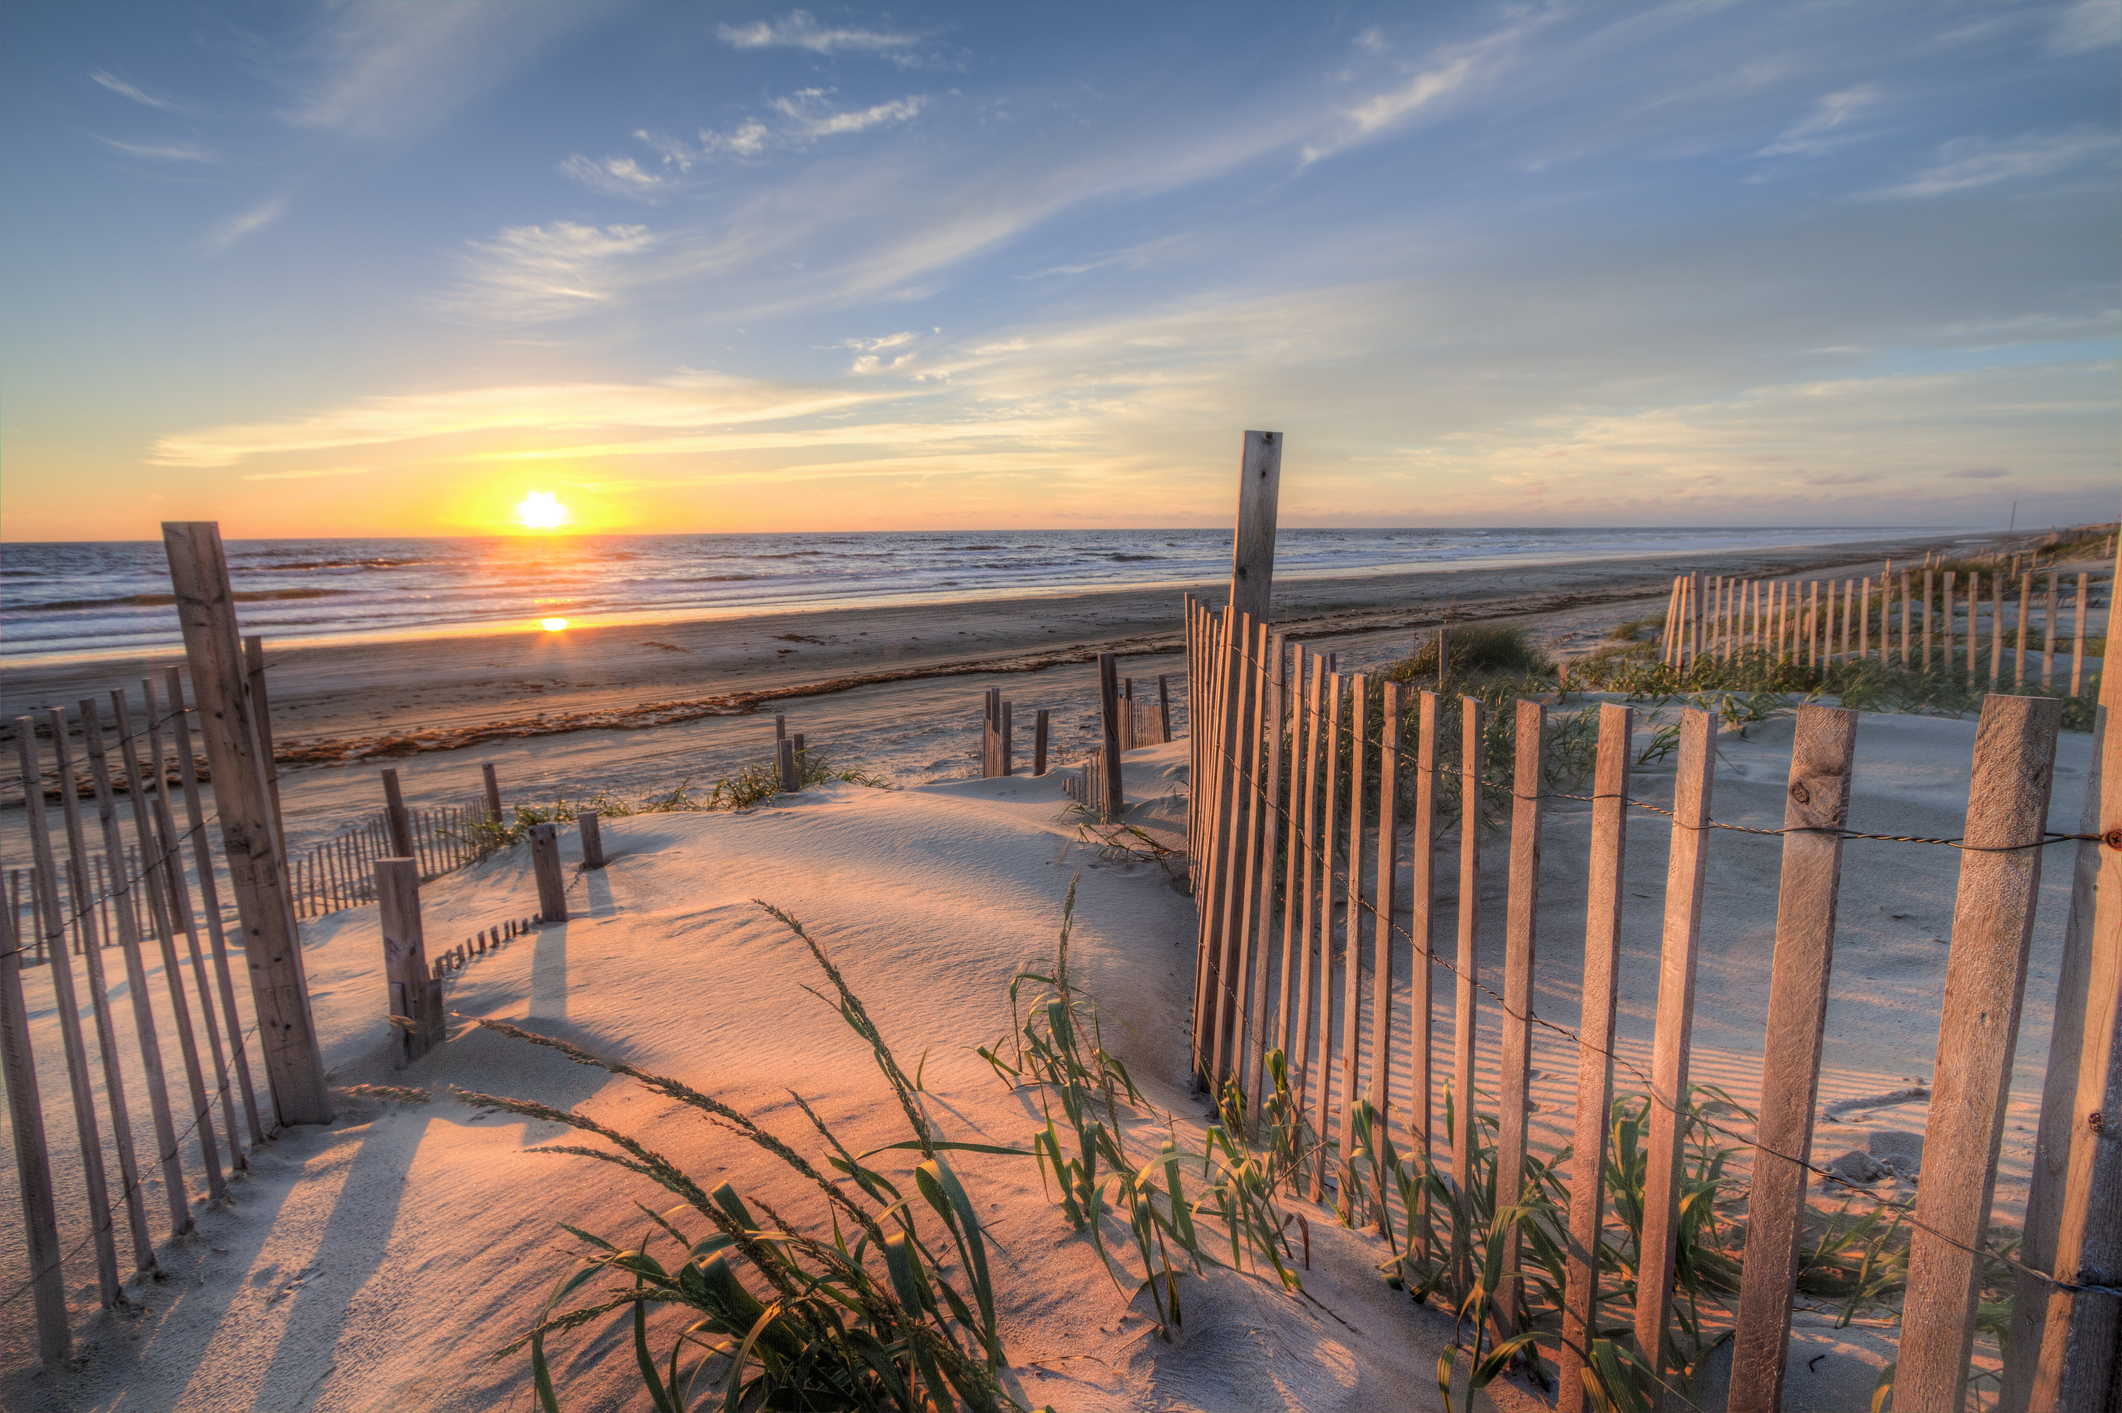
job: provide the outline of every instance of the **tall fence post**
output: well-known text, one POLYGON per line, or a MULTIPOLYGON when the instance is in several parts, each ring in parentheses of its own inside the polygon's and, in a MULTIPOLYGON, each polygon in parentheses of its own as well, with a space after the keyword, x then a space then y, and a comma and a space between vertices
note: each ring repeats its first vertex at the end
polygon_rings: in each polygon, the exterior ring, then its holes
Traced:
POLYGON ((1101 711, 1101 733, 1104 797, 1095 802, 1094 807, 1106 819, 1117 818, 1124 809, 1118 711, 1116 654, 1102 651, 1097 658, 1099 699, 1101 711))
MULTIPOLYGON (((2080 834, 2060 971, 2051 1052, 2027 1210, 2024 1260, 2076 1285, 2122 1285, 2122 1155, 2117 1155, 2122 1113, 2122 950, 2114 942, 2122 933, 2122 672, 2113 671, 2111 645, 2102 669, 2080 834)), ((2111 1408, 2122 1389, 2122 1297, 2094 1291, 2058 1288, 2021 1276, 2006 1364, 2003 1407, 2053 1409, 2066 1413, 2111 1408)), ((2112 586, 2122 586, 2122 557, 2118 557, 2112 586)))
POLYGON ((484 763, 481 768, 488 817, 494 825, 499 826, 503 820, 503 808, 498 783, 496 767, 491 763, 484 763))
POLYGON ((388 1010, 396 1032, 391 1039, 394 1062, 400 1069, 446 1039, 440 986, 433 979, 425 954, 417 861, 403 857, 377 860, 374 871, 384 952, 388 1010))
POLYGON ((386 818, 394 856, 406 858, 415 858, 411 821, 404 802, 397 771, 393 768, 385 768, 380 772, 386 801, 386 818))
POLYGON ((578 813, 578 828, 583 858, 582 867, 586 870, 599 870, 606 866, 602 843, 600 815, 594 810, 585 810, 578 813))
POLYGON ((2054 699, 1991 695, 1985 699, 1978 728, 1956 907, 1947 963, 1941 1024, 1894 1383, 1896 1403, 1905 1408, 1958 1408, 1964 1403, 1980 1267, 1976 1251, 1987 1233, 2041 870, 2042 842, 2051 788, 2061 704, 2054 699))
MULTIPOLYGON (((529 834, 532 859, 538 894, 540 915, 546 921, 567 921, 568 913, 565 892, 565 878, 560 859, 557 826, 549 823, 532 825, 529 834)), ((784 761, 789 751, 785 740, 783 749, 784 761)))
POLYGON ((1747 1235, 1736 1325, 1729 1413, 1779 1413, 1800 1244, 1834 936, 1856 730, 1855 711, 1808 704, 1798 707, 1784 821, 1783 852, 1747 1235))
POLYGON ((1036 710, 1034 729, 1033 772, 1034 777, 1042 776, 1046 773, 1049 735, 1049 710, 1044 708, 1036 710))
POLYGON ((1275 432, 1246 431, 1244 439, 1228 612, 1249 616, 1257 625, 1268 621, 1278 515, 1279 482, 1284 438, 1275 432))
POLYGON ((310 1009, 299 939, 245 668, 238 644, 232 591, 218 526, 211 522, 165 522, 163 529, 173 589, 207 748, 224 846, 245 938, 245 957, 272 1096, 280 1123, 329 1123, 333 1114, 310 1009))
POLYGON ((251 694, 253 709, 252 717, 257 736, 266 792, 270 802, 276 842, 283 859, 285 855, 283 815, 271 723, 267 676, 261 635, 249 635, 242 639, 245 668, 245 682, 251 694))

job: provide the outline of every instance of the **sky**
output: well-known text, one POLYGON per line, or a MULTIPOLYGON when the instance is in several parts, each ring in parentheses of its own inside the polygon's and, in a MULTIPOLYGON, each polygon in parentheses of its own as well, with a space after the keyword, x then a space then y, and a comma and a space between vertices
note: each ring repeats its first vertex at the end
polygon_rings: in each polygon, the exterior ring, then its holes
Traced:
POLYGON ((232 538, 507 532, 528 503, 575 531, 676 532, 1227 525, 1245 429, 1283 432, 1284 525, 2004 525, 2114 519, 2122 493, 2122 3, 2032 3, 845 6, 506 0, 365 4, 17 3, 0 7, 0 528, 5 540, 154 539, 162 519, 217 519, 232 538))

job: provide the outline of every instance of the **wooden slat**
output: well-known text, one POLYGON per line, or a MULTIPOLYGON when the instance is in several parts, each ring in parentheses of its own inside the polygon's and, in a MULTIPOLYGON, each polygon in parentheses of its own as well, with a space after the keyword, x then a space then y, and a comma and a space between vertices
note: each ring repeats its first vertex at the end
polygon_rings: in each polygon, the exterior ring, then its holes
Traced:
POLYGON ((2076 587, 2070 694, 2075 697, 2082 692, 2088 600, 2089 575, 2082 571, 2078 576, 2076 587))
POLYGON ((133 886, 146 896, 151 925, 157 940, 190 1101, 191 1126, 198 1140, 201 1163, 212 1199, 226 1199, 227 1191, 212 1121, 212 1096, 206 1084, 177 952, 167 884, 161 862, 167 848, 154 832, 149 813, 144 774, 135 747, 135 734, 126 695, 121 689, 110 693, 117 725, 119 753, 130 785, 128 795, 143 872, 133 886))
MULTIPOLYGON (((1376 825, 1374 903, 1375 913, 1371 920, 1373 970, 1369 1098, 1381 1128, 1388 1123, 1391 1110, 1390 1080, 1392 1073, 1391 1037, 1395 981, 1393 920, 1398 910, 1397 889, 1398 858, 1396 812, 1400 755, 1400 719, 1403 709, 1400 683, 1388 680, 1383 683, 1377 776, 1378 821, 1376 825)), ((1376 1166, 1376 1190, 1374 1197, 1381 1233, 1389 1220, 1386 1204, 1385 1172, 1376 1166)))
POLYGON ((238 646, 233 602, 219 528, 210 522, 164 522, 164 542, 215 789, 216 811, 244 932, 244 954, 274 1106, 281 1123, 328 1123, 333 1112, 309 1005, 298 927, 293 916, 276 814, 269 791, 270 760, 262 757, 257 706, 238 646))
POLYGON ((1628 778, 1633 717, 1629 707, 1608 703, 1600 706, 1595 777, 1578 1052, 1578 1076, 1571 1178, 1558 1409, 1576 1413, 1585 1407, 1584 1361, 1579 1352, 1588 1348, 1597 1328, 1596 1301, 1600 1273, 1599 1252, 1604 1221, 1603 1170, 1612 1093, 1613 1048, 1625 872, 1628 778))
MULTIPOLYGON (((151 1272, 158 1268, 131 1126, 131 1111, 104 970, 103 948, 111 941, 96 903, 103 890, 90 891, 91 862, 77 788, 62 790, 62 817, 68 852, 68 904, 79 925, 84 978, 97 1038, 114 1147, 120 1168, 120 1200, 126 1212, 136 1270, 151 1272)), ((68 744, 68 719, 62 709, 50 709, 46 718, 54 741, 54 756, 60 779, 71 787, 76 775, 68 744)), ((115 1282, 104 1303, 119 1303, 115 1282)), ((78 1015, 78 1007, 63 1003, 63 1015, 78 1015)), ((111 1217, 106 1207, 99 1231, 107 1228, 111 1217)), ((65 985, 72 996, 71 968, 65 985)), ((44 829, 41 817, 34 822, 39 833, 44 829)))
MULTIPOLYGON (((1411 976, 1407 1122, 1413 1154, 1424 1166, 1433 1161, 1434 1068, 1433 1064, 1436 884, 1435 879, 1438 694, 1425 691, 1418 696, 1412 837, 1410 841, 1411 976)), ((1417 1246, 1413 1254, 1419 1259, 1428 1259, 1427 1221, 1416 1220, 1417 1246)))
POLYGON ((1737 1320, 1729 1413, 1775 1413, 1780 1407, 1806 1190, 1825 1011, 1832 963, 1843 841, 1849 803, 1857 714, 1845 709, 1803 704, 1797 711, 1783 835, 1783 852, 1746 1246, 1737 1320))
POLYGON ((2053 699, 1995 695, 1985 697, 1977 733, 1956 907, 1946 971, 1943 1007, 1902 1319, 1895 1396, 1903 1408, 1958 1408, 1965 1402, 1980 1265, 1974 1251, 1987 1234, 2041 870, 2042 839, 2051 790, 2061 704, 2053 699))
MULTIPOLYGON (((44 1120, 21 979, 22 957, 28 949, 19 931, 16 898, 11 895, 4 910, 5 928, 0 934, 0 1071, 4 1071, 23 1225, 24 1251, 30 1270, 29 1286, 37 1320, 39 1357, 48 1372, 57 1374, 70 1354, 72 1346, 55 1197, 44 1120)), ((54 970, 69 966, 63 943, 51 952, 54 970)), ((42 783, 36 783, 41 805, 42 783)))
POLYGON ((1255 916, 1247 934, 1253 938, 1248 966, 1251 997, 1246 1009, 1243 1086, 1247 1101, 1247 1120, 1256 1125, 1262 1106, 1266 1053, 1275 1042, 1270 1003, 1271 946, 1278 858, 1282 845, 1281 794, 1286 682, 1284 641, 1281 635, 1269 635, 1262 675, 1262 750, 1265 756, 1263 790, 1254 818, 1260 838, 1253 895, 1255 916))
POLYGON ((1901 622, 1900 663, 1905 668, 1911 665, 1912 593, 1911 575, 1904 570, 1900 578, 1901 622))
POLYGON ((2043 645, 2040 684, 2044 689, 2052 687, 2056 654, 2055 649, 2058 597, 2058 572, 2052 568, 2048 574, 2044 606, 2043 627, 2043 645))
POLYGON ((1342 679, 1330 670, 1326 677, 1325 782, 1321 804, 1318 848, 1320 855, 1318 1006, 1315 1075, 1315 1130, 1322 1140, 1310 1187, 1312 1201, 1321 1201, 1328 1158, 1325 1141, 1334 1131, 1334 1084, 1332 1062, 1333 941, 1335 932, 1335 849, 1340 801, 1340 744, 1342 736, 1342 679))
POLYGON ((1214 987, 1210 995, 1207 1083, 1212 1102, 1220 1100, 1222 1089, 1231 1074, 1236 1005, 1244 979, 1236 972, 1241 963, 1251 845, 1250 814, 1257 791, 1252 776, 1258 705, 1257 674, 1253 667, 1261 625, 1241 614, 1230 657, 1231 706, 1226 715, 1230 730, 1225 748, 1228 794, 1219 811, 1219 926, 1210 948, 1214 987))
POLYGON ((1292 1049, 1302 964, 1301 923, 1305 910, 1301 879, 1305 836, 1302 822, 1304 773, 1306 653, 1301 645, 1292 645, 1285 699, 1289 719, 1286 729, 1287 810, 1282 822, 1282 843, 1285 857, 1282 888, 1283 938, 1273 1044, 1283 1052, 1294 1091, 1302 1063, 1292 1049))
POLYGON ((1211 625, 1206 667, 1208 678, 1201 728, 1204 734, 1202 783, 1209 788, 1199 806, 1204 816, 1201 843, 1203 862, 1196 888, 1197 940, 1195 995, 1191 1024, 1192 1068, 1198 1086, 1212 1085, 1213 1024, 1224 901, 1225 864, 1229 840, 1225 814, 1232 787, 1233 766, 1223 744, 1235 733, 1227 719, 1226 690, 1229 685, 1232 641, 1239 628, 1236 616, 1227 612, 1211 625))
POLYGON ((1673 577, 1660 633, 1661 662, 1667 665, 1672 664, 1675 648, 1675 630, 1677 618, 1679 587, 1680 581, 1678 576, 1673 577))
MULTIPOLYGON (((149 1101, 172 1236, 180 1236, 193 1229, 188 1196, 169 1100, 158 1027, 151 1003, 132 900, 133 883, 121 875, 111 880, 110 889, 120 905, 116 909, 119 940, 128 978, 128 991, 142 1061, 143 1081, 149 1101)), ((79 703, 85 750, 95 791, 97 811, 107 858, 122 859, 124 855, 98 705, 92 698, 79 703)))
POLYGON ((1361 978, 1365 911, 1363 898, 1365 785, 1368 738, 1367 682, 1364 673, 1350 675, 1350 706, 1347 730, 1350 748, 1346 897, 1343 928, 1343 990, 1340 1056, 1338 1151, 1342 1178, 1337 1194, 1337 1212, 1345 1225, 1353 1220, 1354 1196, 1351 1192, 1349 1158, 1353 1150, 1355 1109, 1359 1098, 1362 993, 1361 978))
POLYGON ((1302 879, 1299 888, 1298 996, 1289 1056, 1294 1077, 1293 1090, 1299 1115, 1307 1114, 1316 1088, 1316 1070, 1311 1061, 1314 1010, 1321 951, 1319 912, 1321 853, 1318 840, 1318 797, 1321 780, 1320 750, 1323 737, 1324 662, 1316 653, 1304 653, 1311 667, 1301 713, 1304 768, 1300 778, 1302 791, 1301 814, 1302 879))
MULTIPOLYGON (((1546 705, 1521 699, 1516 705, 1512 819, 1498 1103, 1497 1210, 1521 1201, 1528 1133, 1531 1015, 1542 844, 1541 774, 1546 705)), ((1517 1332, 1521 1307, 1518 1273, 1521 1253, 1519 1233, 1515 1227, 1504 1241, 1500 1284, 1496 1294, 1496 1326, 1505 1334, 1517 1332)))
MULTIPOLYGON (((1635 1344, 1661 1380, 1666 1370, 1666 1337, 1671 1313, 1677 1245, 1679 1179, 1683 1168, 1692 1024, 1713 776, 1714 721, 1706 710, 1687 708, 1682 711, 1666 889, 1652 1074, 1643 1219, 1635 1314, 1635 1344)), ((1654 1413, 1663 1405, 1663 1386, 1654 1383, 1647 1391, 1654 1413)))
POLYGON ((2015 683, 2023 685, 2026 679, 2027 646, 2033 579, 2031 572, 2021 578, 2015 642, 2015 683))
POLYGON ((1478 940, 1481 888, 1480 776, 1486 707, 1476 698, 1462 697, 1460 852, 1456 912, 1456 980, 1452 1090, 1452 1181, 1456 1207, 1452 1259, 1454 1291, 1462 1300, 1471 1285, 1471 1246, 1468 1225, 1473 1208, 1471 1191, 1475 1101, 1473 1079, 1476 1053, 1478 940))
MULTIPOLYGON (((2122 1112, 2122 947, 2122 849, 2103 841, 2122 837, 2122 674, 2107 669, 2101 673, 2085 802, 2075 852, 2072 895, 2059 974, 2050 1060, 2026 1219, 2024 1261, 2067 1280, 2113 1284, 2122 1265, 2122 1166, 2114 1159, 2115 1115, 2122 1112)), ((2078 1413, 2111 1407, 2122 1375, 2117 1346, 2122 1340, 2122 1299, 2057 1289, 2021 1276, 2005 1370, 2005 1406, 2078 1413)), ((2113 584, 2122 584, 2122 556, 2118 558, 2113 584)))

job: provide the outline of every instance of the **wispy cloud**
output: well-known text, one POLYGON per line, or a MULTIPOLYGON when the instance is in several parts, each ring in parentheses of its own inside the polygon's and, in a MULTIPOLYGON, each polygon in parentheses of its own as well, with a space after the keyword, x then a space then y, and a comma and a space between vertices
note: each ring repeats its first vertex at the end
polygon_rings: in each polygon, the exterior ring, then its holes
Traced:
POLYGON ((1396 129, 1416 114, 1442 101, 1500 62, 1501 56, 1538 21, 1528 20, 1513 23, 1470 43, 1447 46, 1393 87, 1375 93, 1345 111, 1333 129, 1304 145, 1301 158, 1306 165, 1396 129))
POLYGON ((823 55, 850 53, 877 55, 907 66, 920 61, 920 36, 905 31, 821 26, 808 11, 797 9, 778 21, 757 20, 743 25, 719 24, 716 35, 735 49, 750 50, 783 47, 800 49, 823 55))
POLYGON ((1808 115, 1781 133, 1776 142, 1762 148, 1757 155, 1768 156, 1792 154, 1816 155, 1853 141, 1853 135, 1841 130, 1853 116, 1877 103, 1880 96, 1875 85, 1863 84, 1817 99, 1808 115))
POLYGON ((1149 264, 1154 253, 1185 241, 1186 235, 1164 237, 1122 250, 1099 255, 1086 260, 1055 265, 1018 277, 1022 279, 1041 279, 1056 276, 1072 276, 1108 268, 1123 267, 1129 270, 1140 270, 1149 264))
POLYGON ((627 268, 657 246, 658 238, 646 225, 614 225, 601 228, 565 221, 503 229, 493 241, 469 241, 462 284, 445 305, 506 322, 539 322, 569 317, 613 302, 637 277, 627 268))
POLYGON ((174 113, 187 111, 183 107, 172 101, 152 94, 105 71, 93 71, 88 76, 91 81, 136 103, 153 108, 174 113))
POLYGON ((115 149, 132 156, 149 159, 204 163, 219 163, 222 159, 219 155, 194 143, 178 140, 158 140, 150 139, 130 141, 99 135, 98 140, 115 149))
POLYGON ((206 236, 206 245, 215 252, 225 251, 239 241, 279 219, 286 209, 287 202, 285 197, 276 196, 265 200, 214 227, 206 236))
MULTIPOLYGON (((803 150, 826 138, 851 135, 894 124, 910 122, 932 103, 929 95, 911 95, 859 108, 841 110, 832 102, 832 89, 808 88, 769 101, 767 117, 748 116, 728 132, 702 128, 693 141, 663 133, 641 130, 633 135, 658 154, 664 167, 681 175, 717 156, 752 159, 774 150, 803 150)), ((608 191, 614 188, 610 167, 619 163, 640 172, 630 158, 606 158, 602 164, 578 157, 569 159, 568 173, 608 191)), ((630 173, 617 181, 636 181, 630 173)))
POLYGON ((1951 479, 1986 480, 2006 477, 2011 474, 2007 468, 1996 466, 1960 469, 1947 473, 1951 479))
POLYGON ((334 467, 245 474, 240 479, 250 481, 296 480, 362 475, 369 474, 373 468, 363 467, 334 467))
POLYGON ((1937 161, 1904 183, 1872 193, 1875 197, 1910 199, 1932 197, 2011 180, 2053 174, 2094 158, 2111 158, 2122 146, 2122 138, 2111 132, 2078 130, 2064 133, 2030 134, 2001 142, 1975 137, 1952 140, 1939 147, 1937 161))
POLYGON ((857 406, 883 396, 879 392, 778 385, 705 373, 686 373, 644 384, 559 384, 519 385, 364 398, 337 409, 294 418, 218 426, 158 438, 149 458, 158 465, 206 468, 232 466, 252 457, 423 441, 436 438, 504 435, 525 438, 558 430, 692 429, 795 418, 857 406))
POLYGON ((813 88, 774 100, 771 106, 788 120, 788 132, 802 140, 859 132, 885 124, 908 121, 918 115, 930 100, 919 94, 853 110, 837 111, 832 107, 827 91, 813 88))
POLYGON ((850 372, 859 376, 891 371, 915 361, 919 355, 912 350, 886 360, 884 354, 889 350, 905 347, 913 343, 919 335, 909 331, 902 331, 895 334, 873 338, 858 338, 845 340, 838 346, 858 350, 858 355, 851 364, 850 372))
POLYGON ((2059 54, 2079 52, 2122 42, 2122 7, 2109 0, 2085 0, 2063 13, 2052 30, 2047 45, 2049 52, 2059 54))
POLYGON ((607 194, 652 199, 662 196, 672 189, 674 183, 670 178, 644 170, 635 159, 627 157, 607 157, 599 160, 576 153, 558 165, 562 173, 607 194))
POLYGON ((543 45, 605 11, 600 3, 525 5, 506 0, 454 0, 447 4, 375 4, 338 6, 307 49, 297 99, 284 116, 293 124, 371 138, 402 137, 425 128, 501 82, 543 45))

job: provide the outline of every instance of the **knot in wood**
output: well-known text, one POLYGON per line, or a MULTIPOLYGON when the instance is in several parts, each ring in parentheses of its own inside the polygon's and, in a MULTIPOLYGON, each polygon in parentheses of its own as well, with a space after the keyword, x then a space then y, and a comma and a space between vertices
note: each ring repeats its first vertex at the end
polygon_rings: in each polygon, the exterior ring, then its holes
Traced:
POLYGON ((1789 788, 1789 796, 1800 805, 1809 804, 1811 799, 1810 791, 1803 782, 1794 782, 1789 788))

